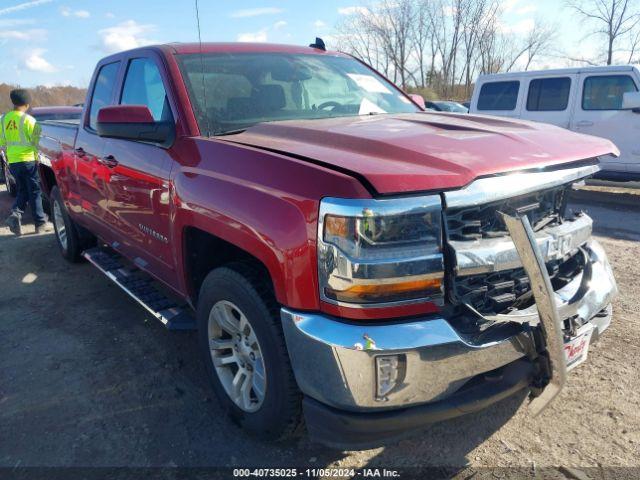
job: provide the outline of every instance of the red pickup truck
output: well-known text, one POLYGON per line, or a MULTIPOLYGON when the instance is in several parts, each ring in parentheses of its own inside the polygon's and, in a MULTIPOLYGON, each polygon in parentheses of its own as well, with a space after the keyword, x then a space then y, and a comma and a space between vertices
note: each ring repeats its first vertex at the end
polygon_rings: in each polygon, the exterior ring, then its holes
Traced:
POLYGON ((604 251, 591 236, 592 220, 566 207, 571 186, 598 171, 599 157, 618 154, 611 142, 546 125, 493 117, 423 111, 415 101, 360 60, 320 48, 254 44, 172 44, 137 49, 107 57, 97 64, 80 123, 43 122, 41 178, 51 199, 57 242, 64 257, 72 262, 86 258, 170 328, 195 328, 215 391, 226 412, 247 429, 269 439, 290 436, 304 420, 311 437, 333 446, 374 446, 429 423, 476 411, 521 390, 530 393, 534 413, 544 407, 562 387, 569 369, 585 360, 588 346, 609 326, 616 285, 604 251))

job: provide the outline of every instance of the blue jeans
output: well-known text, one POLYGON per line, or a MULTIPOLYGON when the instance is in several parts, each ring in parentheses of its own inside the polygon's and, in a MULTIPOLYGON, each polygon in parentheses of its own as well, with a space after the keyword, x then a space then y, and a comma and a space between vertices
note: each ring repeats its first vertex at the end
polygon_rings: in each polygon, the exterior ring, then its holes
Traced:
POLYGON ((12 209, 20 214, 24 213, 27 203, 30 204, 32 215, 36 226, 43 224, 48 220, 44 212, 42 202, 42 193, 40 185, 39 174, 36 162, 20 162, 9 164, 10 171, 16 182, 17 192, 17 196, 12 209))

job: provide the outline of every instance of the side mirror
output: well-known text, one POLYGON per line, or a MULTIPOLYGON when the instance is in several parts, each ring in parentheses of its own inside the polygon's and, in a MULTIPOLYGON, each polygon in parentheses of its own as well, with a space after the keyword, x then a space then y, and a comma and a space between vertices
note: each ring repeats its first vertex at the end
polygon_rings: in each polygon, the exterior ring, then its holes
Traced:
POLYGON ((640 92, 626 92, 623 94, 622 109, 627 110, 631 110, 635 113, 640 113, 640 92))
POLYGON ((412 99, 414 103, 418 104, 423 110, 426 109, 425 101, 423 97, 421 95, 417 94, 409 94, 408 96, 412 99))
POLYGON ((144 105, 115 105, 101 108, 98 113, 97 122, 97 132, 100 137, 124 139, 138 141, 144 141, 165 144, 172 140, 174 129, 173 125, 169 122, 160 122, 154 121, 153 117, 148 107, 144 105))

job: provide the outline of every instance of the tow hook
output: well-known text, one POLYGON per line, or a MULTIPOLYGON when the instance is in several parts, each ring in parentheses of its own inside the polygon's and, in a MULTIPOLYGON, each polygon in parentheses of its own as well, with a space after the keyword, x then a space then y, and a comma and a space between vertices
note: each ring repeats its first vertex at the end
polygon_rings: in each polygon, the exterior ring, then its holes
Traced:
POLYGON ((533 347, 537 353, 535 360, 536 372, 531 392, 533 397, 529 406, 533 415, 537 416, 558 394, 565 384, 567 372, 563 349, 563 341, 562 322, 559 317, 554 293, 544 260, 537 243, 533 229, 526 215, 501 213, 502 217, 518 252, 525 271, 529 278, 540 321, 538 332, 532 330, 533 347))

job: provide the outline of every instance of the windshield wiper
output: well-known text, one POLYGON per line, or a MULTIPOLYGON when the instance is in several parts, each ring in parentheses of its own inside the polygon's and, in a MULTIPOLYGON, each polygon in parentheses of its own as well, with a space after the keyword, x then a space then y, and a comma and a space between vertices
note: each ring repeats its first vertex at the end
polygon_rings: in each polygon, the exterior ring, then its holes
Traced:
POLYGON ((237 129, 225 131, 220 133, 216 133, 212 136, 223 136, 236 134, 243 133, 247 129, 246 127, 244 128, 237 129))

